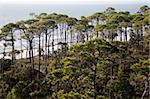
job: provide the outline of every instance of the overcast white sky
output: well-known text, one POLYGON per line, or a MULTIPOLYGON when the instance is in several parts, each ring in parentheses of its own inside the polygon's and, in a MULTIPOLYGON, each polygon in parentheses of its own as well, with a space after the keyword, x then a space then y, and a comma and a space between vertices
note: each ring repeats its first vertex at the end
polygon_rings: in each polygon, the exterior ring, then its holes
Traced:
POLYGON ((0 0, 0 4, 11 4, 9 3, 14 4, 14 3, 17 4, 142 4, 140 3, 144 4, 142 3, 146 4, 150 4, 150 0, 0 0))
POLYGON ((79 16, 84 15, 86 16, 97 11, 104 11, 107 7, 111 7, 110 6, 115 8, 118 10, 122 10, 127 11, 136 12, 140 6, 145 5, 150 5, 150 0, 0 0, 0 26, 7 23, 11 21, 14 21, 26 18, 28 18, 29 15, 28 14, 32 12, 38 13, 45 12, 49 13, 52 12, 63 13, 76 17, 81 17, 79 16), (52 6, 49 6, 50 5, 52 6))

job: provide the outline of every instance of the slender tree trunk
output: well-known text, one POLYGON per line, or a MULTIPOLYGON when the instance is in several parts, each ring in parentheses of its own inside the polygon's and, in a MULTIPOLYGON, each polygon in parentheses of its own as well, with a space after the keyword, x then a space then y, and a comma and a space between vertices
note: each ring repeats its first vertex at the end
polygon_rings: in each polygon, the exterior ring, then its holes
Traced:
POLYGON ((3 70, 2 59, 0 59, 0 66, 1 68, 0 69, 3 74, 3 70))
POLYGON ((79 36, 77 32, 77 38, 76 36, 77 42, 78 44, 79 42, 79 36))
POLYGON ((138 40, 137 44, 136 49, 139 49, 140 45, 139 47, 140 43, 139 45, 140 37, 139 30, 135 31, 137 32, 137 40, 138 38, 137 42, 138 40))
POLYGON ((44 38, 45 38, 43 33, 42 42, 42 46, 43 56, 43 61, 45 58, 44 54, 45 56, 44 51, 44 38))
POLYGON ((29 40, 28 44, 29 42, 29 59, 30 65, 32 61, 31 56, 32 58, 31 53, 31 48, 32 44, 30 44, 31 42, 29 40))
POLYGON ((73 41, 73 36, 71 31, 70 36, 70 42, 72 45, 73 41))
MULTIPOLYGON (((57 45, 59 42, 59 36, 58 29, 56 29, 57 37, 57 45)), ((59 48, 58 44, 57 46, 57 50, 59 48)))
POLYGON ((32 40, 29 40, 29 58, 31 66, 31 73, 30 71, 31 78, 31 82, 32 80, 33 76, 32 72, 33 74, 33 69, 34 65, 33 67, 32 54, 32 40))
POLYGON ((67 34, 66 35, 67 39, 66 37, 67 40, 66 42, 69 46, 69 32, 68 32, 70 28, 71 27, 67 26, 66 31, 67 34))
POLYGON ((144 47, 143 44, 144 46, 143 41, 143 26, 141 26, 141 42, 142 40, 141 45, 141 49, 144 50, 143 47, 144 47))
MULTIPOLYGON (((3 51, 4 49, 3 55, 3 59, 5 59, 6 52, 5 49, 6 51, 6 46, 4 44, 4 48, 3 51)), ((5 43, 6 45, 6 40, 5 43)))
POLYGON ((111 36, 112 42, 114 37, 113 34, 113 33, 112 31, 111 36))
POLYGON ((29 57, 28 54, 28 42, 27 40, 27 44, 26 53, 26 57, 27 61, 26 59, 26 64, 28 59, 27 59, 29 57))
POLYGON ((120 40, 122 43, 122 31, 120 31, 120 40))
POLYGON ((96 36, 97 37, 99 37, 99 33, 97 31, 96 36))
POLYGON ((60 29, 62 30, 60 30, 61 32, 60 31, 61 41, 63 41, 63 26, 62 24, 60 29))
POLYGON ((14 38, 13 33, 11 33, 11 37, 12 47, 12 65, 14 65, 15 58, 15 54, 14 49, 15 51, 14 44, 14 38))
POLYGON ((103 31, 101 31, 102 35, 103 35, 102 38, 105 39, 105 35, 103 31))
POLYGON ((39 49, 38 47, 39 51, 39 68, 38 66, 39 73, 39 77, 40 79, 40 74, 41 62, 41 38, 39 34, 39 49))
POLYGON ((32 44, 31 51, 32 59, 31 57, 32 61, 32 66, 33 74, 35 74, 34 71, 34 54, 33 49, 34 51, 33 46, 32 44))
MULTIPOLYGON (((96 22, 97 20, 96 25, 100 24, 99 23, 99 19, 97 17, 96 22)), ((96 37, 99 37, 99 32, 95 33, 97 34, 96 37)))
POLYGON ((48 57, 50 53, 50 41, 51 35, 50 33, 48 40, 48 57))
POLYGON ((89 38, 88 33, 86 33, 86 39, 88 42, 89 38))
POLYGON ((66 25, 64 26, 65 28, 65 43, 67 43, 67 34, 66 25))
POLYGON ((21 60, 23 57, 23 53, 22 42, 22 38, 21 40, 21 60))
POLYGON ((52 32, 52 59, 54 58, 54 54, 53 56, 54 52, 54 29, 52 32))
POLYGON ((125 42, 127 42, 127 27, 125 27, 125 42))
MULTIPOLYGON (((93 37, 93 35, 92 30, 89 35, 90 35, 90 41, 93 37)), ((93 21, 91 21, 91 25, 94 25, 93 21)))
POLYGON ((47 75, 47 70, 48 66, 47 61, 47 42, 48 38, 47 29, 45 32, 45 57, 44 55, 45 59, 45 72, 47 75))
MULTIPOLYGON (((4 45, 5 43, 4 47, 3 51, 4 50, 3 54, 3 58, 0 60, 3 61, 5 60, 5 56, 6 52, 5 53, 6 47, 6 41, 5 41, 4 45)), ((3 74, 4 70, 3 68, 4 68, 2 64, 2 61, 1 64, 1 69, 3 74)))

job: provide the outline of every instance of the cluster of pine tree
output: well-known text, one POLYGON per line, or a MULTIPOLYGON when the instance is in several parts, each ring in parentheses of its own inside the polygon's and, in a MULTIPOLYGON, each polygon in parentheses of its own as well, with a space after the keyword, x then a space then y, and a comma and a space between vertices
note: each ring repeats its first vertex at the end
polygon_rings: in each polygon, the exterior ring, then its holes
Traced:
POLYGON ((29 14, 34 17, 31 19, 19 21, 15 23, 10 23, 3 26, 0 33, 0 39, 3 43, 2 53, 3 57, 0 61, 0 98, 9 99, 29 99, 27 98, 36 99, 73 99, 143 99, 148 99, 150 95, 149 87, 150 67, 149 51, 150 39, 150 8, 145 5, 140 8, 138 12, 132 14, 128 11, 122 12, 117 12, 114 8, 110 7, 103 12, 98 12, 88 17, 83 16, 79 19, 74 18, 66 15, 54 13, 50 14, 44 13, 37 15, 33 13, 29 14), (20 43, 20 50, 15 48, 15 43, 19 41, 20 43), (20 58, 16 60, 16 54, 20 54, 20 58), (11 59, 4 58, 9 54, 11 59), (26 50, 26 56, 24 59, 23 54, 26 50), (35 54, 35 48, 38 53, 39 54, 35 54), (10 47, 11 51, 7 52, 10 47))

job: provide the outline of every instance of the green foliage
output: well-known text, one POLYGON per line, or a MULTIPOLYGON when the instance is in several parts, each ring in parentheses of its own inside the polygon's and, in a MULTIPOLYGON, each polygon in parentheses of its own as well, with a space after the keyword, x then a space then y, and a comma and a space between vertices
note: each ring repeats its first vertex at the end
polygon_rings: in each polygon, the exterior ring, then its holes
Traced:
POLYGON ((110 89, 113 94, 114 94, 115 98, 127 99, 131 99, 134 93, 134 90, 132 85, 130 85, 129 81, 125 80, 114 80, 111 84, 110 89))
MULTIPOLYGON (((29 53, 29 58, 22 59, 18 59, 14 61, 14 68, 11 64, 12 60, 6 60, 5 57, 1 60, 0 85, 0 98, 17 99, 29 98, 34 99, 49 99, 95 99, 140 99, 142 96, 146 98, 148 97, 148 89, 150 64, 149 53, 150 34, 149 31, 149 14, 148 16, 149 6, 141 6, 139 13, 131 14, 128 12, 116 12, 115 8, 109 7, 103 12, 98 12, 88 17, 83 16, 78 20, 75 18, 70 17, 66 15, 54 13, 51 14, 43 13, 36 15, 33 13, 30 14, 36 18, 23 21, 16 22, 16 24, 12 23, 7 24, 1 29, 0 36, 0 40, 10 41, 14 44, 14 36, 16 29, 20 30, 21 35, 24 35, 20 38, 28 41, 29 53), (57 44, 61 46, 61 50, 52 51, 47 54, 43 47, 48 45, 48 50, 51 42, 52 44, 52 50, 54 50, 54 42, 55 44, 54 34, 57 29, 57 32, 65 33, 65 42, 62 41, 57 44), (67 32, 71 32, 72 36, 77 38, 77 43, 71 42, 75 44, 68 47, 67 40, 67 36, 71 35, 67 32), (31 54, 34 48, 34 40, 36 43, 36 37, 38 37, 39 53, 38 57, 31 54), (120 41, 116 41, 115 39, 118 35, 119 34, 121 38, 120 41), (45 39, 47 35, 50 39, 40 42, 41 39, 45 39), (9 34, 13 34, 11 36, 13 39, 5 39, 9 37, 9 34), (122 36, 124 36, 124 42, 122 42, 122 36), (130 39, 127 38, 130 32, 130 39), (93 36, 89 40, 88 36, 93 36), (49 69, 47 73, 45 69, 49 69), (51 40, 51 35, 52 37, 52 43, 51 40), (96 32, 96 35, 93 33, 96 32)), ((10 52, 11 55, 19 54, 21 52, 13 48, 10 52)), ((8 44, 4 43, 4 48, 6 48, 8 44)))
POLYGON ((58 95, 59 99, 80 99, 84 97, 84 96, 76 92, 77 93, 70 91, 72 92, 66 93, 65 94, 63 90, 62 90, 58 92, 58 95))

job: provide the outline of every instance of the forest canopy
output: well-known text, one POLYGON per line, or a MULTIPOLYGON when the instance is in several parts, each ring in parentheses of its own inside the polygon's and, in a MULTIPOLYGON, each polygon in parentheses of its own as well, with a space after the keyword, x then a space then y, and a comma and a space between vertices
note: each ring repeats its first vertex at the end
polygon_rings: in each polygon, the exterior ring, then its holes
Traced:
POLYGON ((150 96, 149 84, 150 76, 150 60, 149 56, 150 52, 150 6, 144 5, 135 13, 131 13, 128 11, 116 11, 116 8, 108 7, 104 12, 96 12, 89 16, 82 16, 78 19, 67 15, 55 13, 39 13, 41 14, 30 13, 31 19, 17 21, 13 23, 9 23, 3 26, 0 31, 0 42, 4 46, 0 47, 2 57, 0 60, 0 99, 23 99, 25 98, 38 99, 44 98, 49 99, 121 99, 148 99, 150 96), (19 48, 15 46, 19 44, 19 48))

